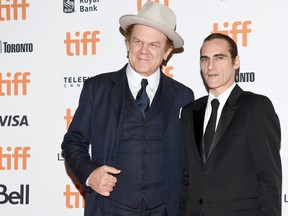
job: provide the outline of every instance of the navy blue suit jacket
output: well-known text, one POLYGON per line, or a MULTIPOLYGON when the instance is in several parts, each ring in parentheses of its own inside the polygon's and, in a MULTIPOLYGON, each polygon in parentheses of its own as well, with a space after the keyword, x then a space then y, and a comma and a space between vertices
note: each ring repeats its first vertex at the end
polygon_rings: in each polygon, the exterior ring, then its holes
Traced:
MULTIPOLYGON (((122 69, 116 72, 112 72, 98 75, 85 81, 81 94, 79 104, 67 133, 65 134, 62 146, 65 157, 65 161, 81 184, 85 187, 85 182, 93 170, 102 165, 107 165, 115 167, 117 159, 117 153, 123 122, 123 117, 125 94, 125 88, 127 88, 126 64, 122 69), (91 145, 91 159, 89 153, 89 142, 91 145)), ((162 108, 164 119, 163 125, 164 131, 163 136, 165 165, 167 173, 167 209, 168 215, 178 215, 178 209, 181 179, 180 125, 179 112, 182 107, 189 102, 194 100, 194 95, 191 89, 168 77, 161 73, 162 91, 162 108)), ((100 211, 96 201, 102 197, 88 187, 86 187, 85 212, 85 216, 100 215, 100 211)))

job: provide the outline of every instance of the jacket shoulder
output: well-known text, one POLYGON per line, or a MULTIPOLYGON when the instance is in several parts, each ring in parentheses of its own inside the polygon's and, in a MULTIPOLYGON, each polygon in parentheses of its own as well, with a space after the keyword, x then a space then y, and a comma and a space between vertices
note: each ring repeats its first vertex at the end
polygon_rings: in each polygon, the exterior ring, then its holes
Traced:
POLYGON ((186 110, 187 109, 199 109, 207 102, 208 98, 208 96, 204 96, 200 98, 199 98, 196 100, 189 103, 185 106, 182 108, 186 110))

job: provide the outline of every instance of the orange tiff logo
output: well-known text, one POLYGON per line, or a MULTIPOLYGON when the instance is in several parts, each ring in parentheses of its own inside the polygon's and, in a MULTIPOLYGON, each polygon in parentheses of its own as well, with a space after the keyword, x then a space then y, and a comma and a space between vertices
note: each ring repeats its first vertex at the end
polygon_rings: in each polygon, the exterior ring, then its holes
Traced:
POLYGON ((68 129, 73 118, 73 115, 71 114, 71 110, 72 109, 68 108, 66 110, 66 116, 65 114, 64 119, 66 122, 66 129, 68 129))
POLYGON ((90 32, 92 31, 85 31, 82 35, 81 33, 77 31, 74 35, 76 37, 74 38, 73 39, 70 32, 66 32, 66 40, 65 38, 64 43, 66 46, 66 54, 69 56, 74 56, 74 55, 78 56, 82 54, 82 55, 86 55, 88 54, 88 50, 90 50, 92 55, 96 55, 96 43, 97 43, 101 40, 98 38, 98 34, 100 34, 100 31, 96 31, 90 32))
POLYGON ((28 79, 28 76, 30 76, 30 72, 17 72, 13 75, 12 73, 8 72, 5 75, 5 77, 3 73, 0 73, 0 96, 9 96, 13 95, 15 96, 19 95, 19 89, 23 90, 22 91, 22 95, 27 95, 27 86, 29 82, 30 84, 30 79, 28 79))
MULTIPOLYGON (((145 3, 145 2, 143 3, 142 0, 137 0, 137 10, 140 11, 142 7, 142 5, 146 4, 145 3)), ((161 4, 167 5, 165 6, 169 7, 169 0, 163 0, 165 1, 161 4)), ((161 3, 161 1, 159 0, 155 0, 155 2, 161 3)), ((152 0, 147 0, 146 2, 150 2, 152 0)))
POLYGON ((27 3, 26 0, 13 0, 11 4, 10 1, 11 0, 6 0, 7 4, 4 3, 0 0, 0 21, 4 21, 7 20, 7 21, 11 20, 11 16, 13 16, 12 20, 26 20, 26 14, 27 8, 31 5, 27 3), (19 18, 20 14, 22 15, 21 18, 19 18))
POLYGON ((66 185, 66 191, 62 193, 65 197, 66 202, 66 207, 71 209, 72 208, 84 208, 85 202, 84 197, 83 199, 84 193, 83 188, 81 192, 79 192, 80 188, 79 184, 78 187, 76 184, 77 191, 72 191, 70 185, 66 185))
POLYGON ((27 152, 30 151, 30 147, 17 147, 13 148, 10 146, 8 146, 5 151, 4 147, 0 147, 0 170, 19 170, 19 168, 20 164, 22 164, 22 166, 20 169, 25 170, 27 170, 27 162, 29 157, 30 159, 30 154, 27 152))
POLYGON ((227 35, 231 35, 232 39, 238 44, 239 35, 241 38, 243 47, 247 47, 248 41, 248 33, 252 33, 252 29, 248 27, 252 22, 253 21, 247 20, 247 21, 241 22, 242 21, 237 21, 233 23, 232 22, 232 27, 230 27, 230 23, 226 22, 223 23, 223 27, 227 29, 225 30, 219 30, 219 28, 218 23, 214 23, 213 26, 213 31, 210 32, 212 33, 222 33, 227 35))
POLYGON ((162 69, 165 75, 171 78, 173 78, 173 74, 169 72, 173 70, 173 66, 168 66, 164 67, 163 65, 162 69))

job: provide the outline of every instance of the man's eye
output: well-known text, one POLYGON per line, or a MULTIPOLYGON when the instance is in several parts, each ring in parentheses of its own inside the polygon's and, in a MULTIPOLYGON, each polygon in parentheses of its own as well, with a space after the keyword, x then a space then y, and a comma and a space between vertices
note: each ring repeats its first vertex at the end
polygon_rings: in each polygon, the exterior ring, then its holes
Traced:
POLYGON ((151 47, 155 47, 155 48, 159 47, 159 45, 154 43, 150 44, 151 47))
POLYGON ((134 43, 139 44, 141 44, 141 41, 139 40, 134 40, 134 43))
POLYGON ((221 60, 225 58, 222 56, 218 56, 217 55, 216 60, 221 60))

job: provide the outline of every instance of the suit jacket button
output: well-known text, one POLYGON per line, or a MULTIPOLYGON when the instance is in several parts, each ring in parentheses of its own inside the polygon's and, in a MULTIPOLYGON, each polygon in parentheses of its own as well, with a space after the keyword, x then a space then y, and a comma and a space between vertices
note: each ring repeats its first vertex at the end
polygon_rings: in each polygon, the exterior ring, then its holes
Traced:
POLYGON ((199 205, 200 203, 202 206, 203 200, 201 198, 199 201, 199 205))
POLYGON ((205 170, 203 171, 204 175, 209 175, 209 170, 205 170))
POLYGON ((115 161, 115 157, 113 155, 111 158, 111 161, 115 162, 113 161, 115 161))

